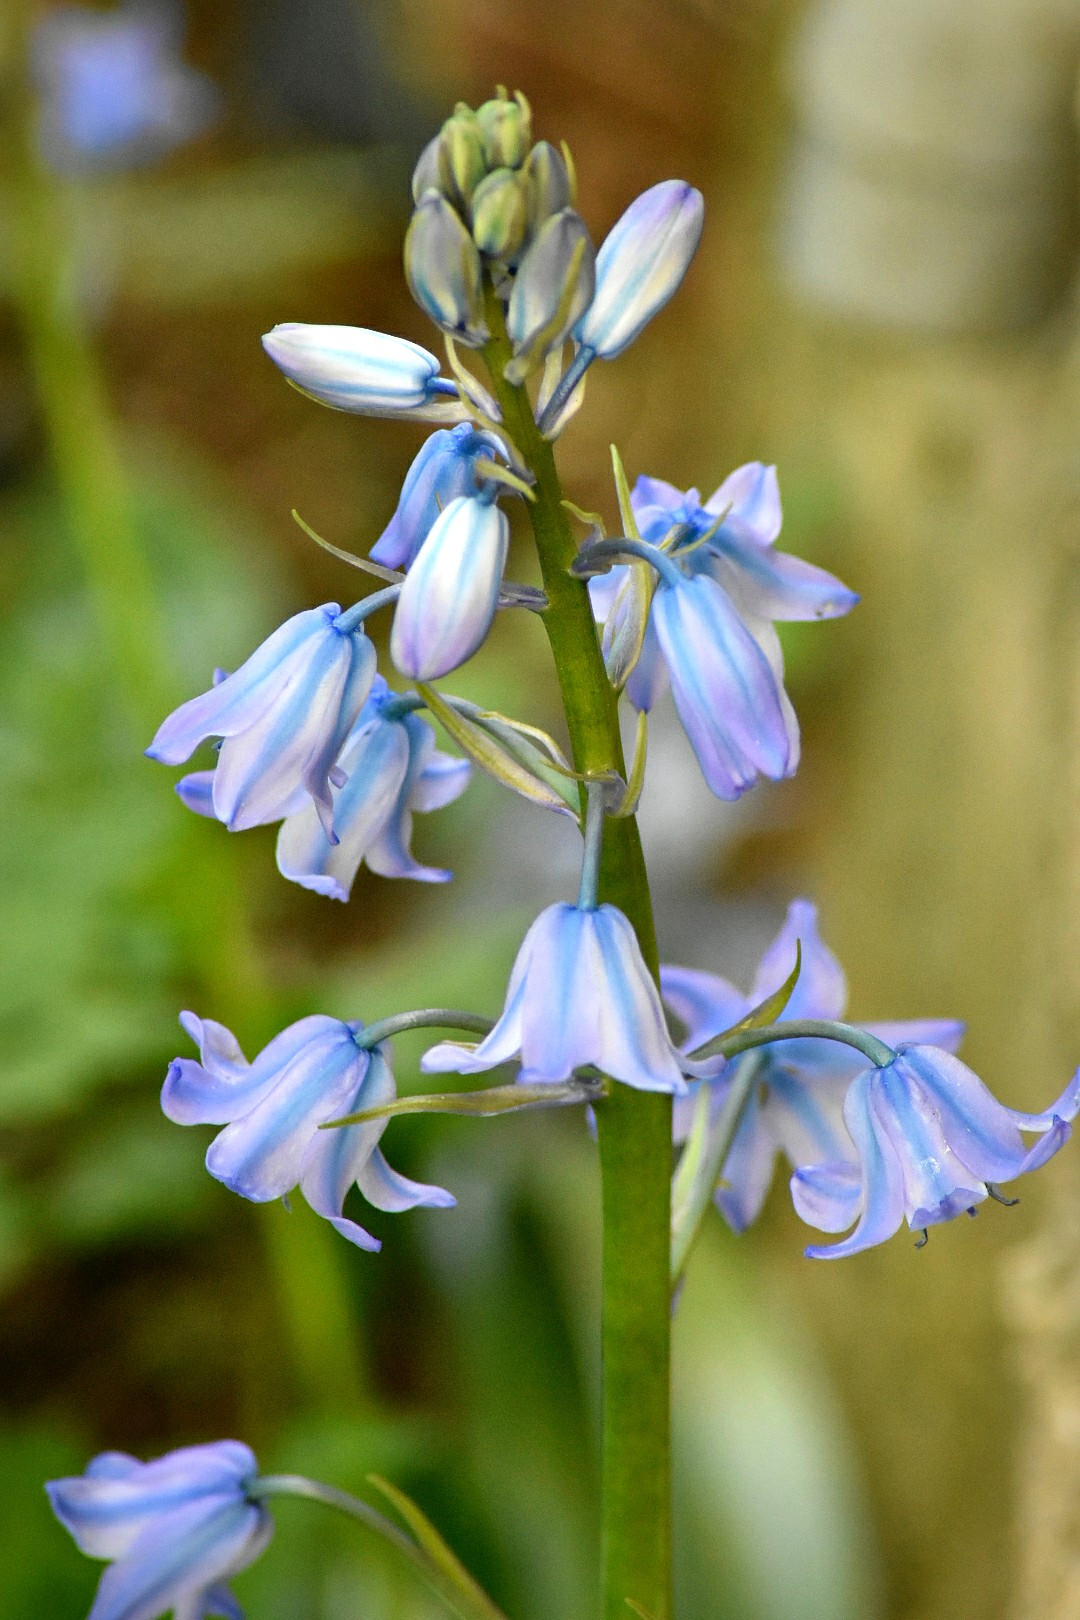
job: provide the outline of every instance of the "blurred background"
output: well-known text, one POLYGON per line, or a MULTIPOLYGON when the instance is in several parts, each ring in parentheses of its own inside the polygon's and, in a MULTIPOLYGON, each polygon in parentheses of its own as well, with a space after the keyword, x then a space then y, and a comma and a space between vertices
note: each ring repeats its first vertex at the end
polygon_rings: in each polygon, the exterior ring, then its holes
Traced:
MULTIPOLYGON (((420 889, 362 874, 346 908, 281 882, 270 828, 235 837, 186 813, 141 751, 163 714, 300 607, 356 594, 356 577, 303 538, 290 508, 339 546, 365 551, 387 522, 422 429, 324 412, 283 385, 257 340, 278 319, 365 324, 433 343, 399 273, 411 162, 458 97, 477 105, 500 81, 530 96, 537 135, 570 141, 597 241, 638 190, 677 174, 705 191, 707 233, 680 297, 618 362, 592 372, 587 407, 559 445, 568 494, 615 519, 606 445, 616 438, 628 468, 708 491, 748 458, 779 463, 787 548, 837 572, 864 596, 849 621, 782 628, 805 757, 798 778, 725 807, 707 795, 671 713, 657 719, 643 819, 664 954, 746 985, 790 898, 809 894, 849 974, 853 1017, 964 1016, 968 1059, 1009 1104, 1044 1107, 1080 1058, 1080 558, 1080 344, 1073 295, 1079 0, 459 0, 194 0, 89 9, 6 0, 0 15, 0 1237, 0 1590, 9 1620, 80 1620, 98 1575, 48 1516, 40 1484, 109 1446, 142 1454, 230 1434, 252 1443, 266 1470, 299 1470, 355 1490, 377 1469, 414 1494, 515 1620, 575 1620, 592 1611, 596 1497, 598 1209, 595 1151, 578 1117, 401 1121, 390 1128, 393 1163, 455 1190, 457 1211, 369 1219, 386 1247, 359 1255, 304 1209, 244 1205, 201 1169, 207 1134, 168 1125, 156 1102, 183 1006, 231 1025, 250 1054, 286 1021, 315 1010, 368 1020, 413 1004, 498 1009, 509 961, 534 911, 571 891, 575 835, 482 782, 416 832, 421 859, 455 868, 452 886, 420 889)), ((802 1260, 806 1235, 778 1184, 757 1228, 735 1240, 715 1217, 695 1255, 675 1326, 680 1620, 1063 1620, 1080 1615, 1080 1164, 1074 1147, 1022 1190, 1023 1203, 834 1265, 802 1260)), ((236 1584, 254 1620, 428 1620, 439 1611, 365 1533, 306 1504, 283 1503, 271 1552, 236 1584)), ((538 624, 508 615, 454 690, 555 727, 553 685, 538 624)), ((420 1041, 400 1040, 398 1086, 415 1091, 420 1041)))

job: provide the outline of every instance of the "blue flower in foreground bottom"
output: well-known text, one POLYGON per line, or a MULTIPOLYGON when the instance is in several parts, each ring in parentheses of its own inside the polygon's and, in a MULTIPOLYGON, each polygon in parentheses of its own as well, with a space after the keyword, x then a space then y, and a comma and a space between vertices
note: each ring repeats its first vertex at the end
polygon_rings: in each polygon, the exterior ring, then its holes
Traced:
POLYGON ((184 1012, 180 1023, 200 1048, 200 1062, 179 1057, 170 1066, 160 1099, 166 1116, 180 1124, 225 1124, 208 1149, 205 1164, 212 1175, 241 1196, 260 1203, 286 1196, 297 1184, 311 1208, 359 1247, 377 1251, 380 1242, 341 1213, 346 1194, 354 1182, 370 1204, 394 1213, 416 1206, 450 1207, 456 1200, 441 1188, 412 1182, 389 1168, 377 1145, 388 1121, 383 1119, 321 1132, 320 1124, 395 1099, 395 1081, 381 1046, 369 1051, 356 1042, 363 1026, 323 1016, 309 1016, 283 1030, 249 1065, 233 1035, 221 1025, 184 1012))
MULTIPOLYGON (((341 748, 369 693, 375 673, 376 651, 361 627, 339 628, 339 605, 330 604, 294 615, 274 632, 233 674, 222 677, 208 692, 181 705, 160 727, 146 755, 167 765, 185 762, 202 741, 214 735, 223 739, 211 784, 201 772, 186 780, 192 807, 206 813, 208 808, 233 831, 278 820, 312 797, 329 824, 331 805, 329 777, 341 748)), ((189 798, 181 783, 181 798, 189 798)))
POLYGON ((431 882, 448 882, 451 872, 418 864, 409 852, 413 813, 439 809, 457 799, 469 784, 470 764, 436 750, 432 728, 415 713, 394 712, 399 700, 378 674, 371 694, 342 750, 337 767, 346 780, 333 793, 333 831, 336 842, 331 841, 311 801, 284 819, 277 840, 277 863, 282 875, 308 889, 345 901, 361 862, 383 876, 431 882))
POLYGON ((422 1071, 476 1073, 519 1058, 522 1082, 563 1081, 578 1067, 591 1064, 613 1078, 640 1089, 676 1093, 685 1091, 678 1054, 668 1035, 660 999, 643 960, 632 927, 620 910, 606 904, 589 911, 565 903, 547 907, 529 929, 512 969, 503 1014, 489 1035, 478 1046, 444 1042, 427 1051, 421 1062, 422 1071))
MULTIPOLYGON (((773 1178, 777 1157, 782 1154, 793 1167, 853 1158, 854 1150, 843 1121, 843 1102, 850 1084, 867 1060, 852 1048, 830 1040, 799 1038, 772 1043, 738 1060, 755 1065, 757 1082, 725 1161, 715 1201, 733 1230, 742 1232, 757 1218, 773 1178)), ((780 932, 764 954, 748 998, 722 977, 701 971, 662 965, 661 984, 664 1001, 687 1028, 686 1049, 692 1050, 727 1029, 778 989, 794 966, 797 941, 801 947, 801 973, 781 1019, 842 1019, 848 999, 844 969, 818 933, 816 907, 802 899, 792 902, 780 932)), ((944 1019, 862 1026, 890 1045, 915 1040, 952 1050, 961 1042, 964 1024, 944 1019)), ((688 1134, 696 1105, 695 1097, 676 1102, 674 1123, 676 1142, 688 1134)), ((708 1083, 712 1113, 718 1112, 730 1088, 732 1065, 708 1083)))
POLYGON ((912 1230, 922 1230, 976 1208, 999 1182, 1008 1182, 1048 1161, 1071 1136, 1071 1121, 1080 1109, 1080 1069, 1055 1105, 1038 1115, 1025 1114, 999 1104, 979 1078, 956 1057, 928 1045, 901 1045, 892 1063, 864 1071, 853 1081, 844 1105, 844 1121, 854 1146, 854 1160, 814 1165, 794 1172, 791 1187, 795 1209, 807 1223, 827 1232, 839 1232, 856 1223, 854 1231, 838 1245, 810 1246, 805 1253, 811 1258, 835 1258, 855 1253, 887 1240, 906 1218, 912 1230), (1020 1131, 1039 1133, 1041 1139, 1027 1149, 1020 1131))
POLYGON ((223 1441, 177 1450, 146 1464, 119 1452, 104 1452, 91 1461, 83 1476, 55 1480, 46 1487, 53 1510, 83 1553, 112 1563, 102 1576, 88 1620, 157 1620, 171 1611, 180 1620, 201 1620, 206 1614, 240 1620, 240 1610, 225 1583, 258 1558, 274 1530, 269 1513, 245 1494, 259 1472, 254 1454, 241 1442, 223 1441))

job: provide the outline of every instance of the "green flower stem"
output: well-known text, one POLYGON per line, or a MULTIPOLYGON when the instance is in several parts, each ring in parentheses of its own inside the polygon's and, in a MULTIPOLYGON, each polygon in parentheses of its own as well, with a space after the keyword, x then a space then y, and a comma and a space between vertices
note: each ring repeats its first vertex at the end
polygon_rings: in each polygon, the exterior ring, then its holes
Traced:
MULTIPOLYGON (((604 1620, 625 1620, 630 1599, 659 1620, 669 1620, 671 1609, 670 1544, 670 1212, 671 1098, 615 1085, 608 1099, 596 1107, 602 1175, 603 1251, 602 1357, 603 1367, 602 1575, 604 1620)), ((508 433, 534 477, 535 500, 528 506, 549 606, 544 619, 556 667, 576 769, 586 778, 625 772, 615 694, 605 671, 586 585, 569 572, 577 552, 550 443, 539 434, 525 389, 507 384, 502 371, 511 354, 498 301, 489 296, 487 316, 492 337, 484 353, 508 433)), ((635 818, 607 818, 604 829, 598 896, 627 914, 652 974, 659 972, 648 880, 635 818)))
POLYGON ((451 1028, 484 1035, 490 1033, 493 1023, 491 1019, 455 1009, 431 1008, 389 1016, 371 1023, 358 1032, 357 1043, 365 1048, 373 1048, 383 1041, 403 1033, 422 1028, 451 1028))
MULTIPOLYGON (((734 1067, 730 1087, 717 1119, 699 1135, 695 1128, 688 1140, 674 1178, 671 1227, 671 1282, 674 1290, 680 1283, 693 1245, 712 1200, 724 1164, 744 1113, 752 1095, 761 1060, 759 1055, 748 1054, 734 1067)), ((708 1101, 704 1086, 698 1102, 708 1110, 708 1101)))
POLYGON ((813 1038, 830 1040, 847 1045, 858 1051, 875 1067, 886 1067, 897 1057, 895 1051, 868 1031, 838 1021, 803 1019, 782 1021, 734 1032, 716 1037, 690 1053, 692 1059, 701 1060, 717 1054, 729 1058, 752 1049, 791 1039, 813 1038))

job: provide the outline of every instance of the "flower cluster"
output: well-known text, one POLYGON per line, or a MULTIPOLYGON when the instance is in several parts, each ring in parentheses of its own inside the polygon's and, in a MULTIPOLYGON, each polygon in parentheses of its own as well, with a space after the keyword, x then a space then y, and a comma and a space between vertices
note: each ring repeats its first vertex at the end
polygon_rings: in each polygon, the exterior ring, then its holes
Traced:
MULTIPOLYGON (((815 907, 801 899, 792 904, 780 933, 763 956, 749 998, 719 976, 669 965, 661 968, 663 999, 686 1029, 685 1048, 692 1052, 734 1025, 781 986, 801 948, 801 970, 773 1042, 736 1060, 754 1066, 753 1086, 723 1164, 715 1201, 734 1231, 743 1231, 760 1212, 780 1155, 791 1165, 791 1192, 796 1210, 807 1223, 829 1233, 856 1228, 842 1244, 808 1248, 811 1257, 836 1257, 857 1252, 890 1238, 904 1219, 917 1231, 974 1209, 1004 1183, 1042 1164, 1064 1144, 1080 1105, 1080 1069, 1058 1101, 1040 1115, 1023 1114, 999 1104, 975 1074, 954 1056, 965 1029, 958 1021, 937 1019, 863 1026, 895 1052, 892 1061, 875 1069, 852 1047, 827 1038, 782 1037, 783 1024, 811 1020, 834 1024, 844 1015, 847 993, 843 970, 818 933, 815 907), (1036 1146, 1025 1149, 1020 1130, 1039 1134, 1036 1146)), ((708 1086, 710 1120, 716 1122, 734 1080, 730 1063, 708 1086)), ((698 1099, 693 1095, 675 1105, 675 1140, 687 1137, 698 1099)))

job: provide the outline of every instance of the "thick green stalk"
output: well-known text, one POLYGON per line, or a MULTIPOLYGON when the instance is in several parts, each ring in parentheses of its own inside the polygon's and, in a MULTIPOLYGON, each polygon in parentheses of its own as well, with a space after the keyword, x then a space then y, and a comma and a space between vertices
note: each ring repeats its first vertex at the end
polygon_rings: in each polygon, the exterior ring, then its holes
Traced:
MULTIPOLYGON (((629 1598, 656 1620, 667 1620, 671 1612, 670 1535, 670 1236, 671 1099, 617 1085, 597 1110, 602 1177, 603 1241, 603 1378, 602 1567, 604 1620, 627 1620, 629 1598)), ((508 432, 535 477, 535 500, 528 504, 549 607, 543 617, 556 666, 576 769, 589 776, 625 770, 615 695, 605 671, 586 586, 567 572, 577 552, 551 447, 537 429, 525 390, 507 385, 502 373, 510 352, 498 303, 489 301, 489 324, 494 336, 484 351, 508 432)), ((652 973, 657 974, 657 951, 647 876, 636 821, 632 818, 606 820, 598 899, 616 904, 630 919, 652 973)))

